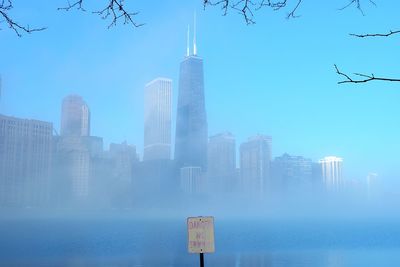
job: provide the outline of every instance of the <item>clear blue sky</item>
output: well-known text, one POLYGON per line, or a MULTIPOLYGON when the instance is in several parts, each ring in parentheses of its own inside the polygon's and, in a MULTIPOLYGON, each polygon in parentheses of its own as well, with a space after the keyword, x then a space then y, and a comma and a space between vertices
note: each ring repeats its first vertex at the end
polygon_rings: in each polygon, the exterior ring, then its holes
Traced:
POLYGON ((1 112, 13 116, 51 121, 59 129, 62 98, 71 93, 81 94, 90 107, 92 115, 92 134, 104 137, 105 143, 126 141, 137 146, 141 154, 143 145, 143 85, 157 76, 165 76, 173 79, 175 117, 179 64, 185 53, 187 24, 192 23, 193 11, 197 10, 198 54, 204 58, 206 101, 210 135, 223 131, 231 131, 236 137, 238 145, 252 135, 259 133, 273 136, 273 155, 278 156, 285 152, 308 157, 317 160, 323 156, 334 155, 343 157, 346 177, 362 179, 370 172, 378 172, 382 178, 394 180, 400 178, 400 124, 400 83, 373 82, 368 84, 337 85, 339 78, 332 67, 336 63, 345 72, 360 72, 399 77, 400 35, 389 38, 361 39, 350 37, 347 33, 385 32, 400 28, 398 17, 400 1, 376 1, 377 8, 364 1, 365 17, 354 7, 341 11, 336 10, 346 4, 346 0, 329 1, 316 5, 315 1, 305 0, 298 12, 301 18, 285 20, 286 10, 276 12, 266 9, 256 12, 256 25, 246 26, 241 16, 232 11, 225 18, 217 7, 203 10, 201 0, 179 1, 126 1, 128 9, 141 12, 136 21, 147 23, 138 29, 124 24, 107 30, 107 22, 90 13, 56 11, 57 7, 63 6, 66 1, 15 1, 15 8, 12 14, 17 21, 35 26, 47 26, 48 30, 19 38, 2 24, 0 34, 0 70, 3 80, 3 94, 0 106, 1 112))

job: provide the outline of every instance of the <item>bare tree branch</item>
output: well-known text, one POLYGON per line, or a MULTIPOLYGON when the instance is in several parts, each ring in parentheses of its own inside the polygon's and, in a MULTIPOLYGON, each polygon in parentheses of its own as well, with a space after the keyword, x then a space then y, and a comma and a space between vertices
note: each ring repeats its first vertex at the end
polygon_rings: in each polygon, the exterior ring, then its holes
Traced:
POLYGON ((45 30, 46 28, 47 27, 35 28, 30 28, 30 25, 24 26, 15 21, 10 17, 9 13, 13 8, 12 0, 1 0, 0 3, 0 18, 4 18, 3 19, 0 23, 5 22, 8 26, 11 29, 20 37, 22 36, 22 32, 28 33, 29 34, 33 32, 45 30))
MULTIPOLYGON (((102 10, 91 12, 99 15, 104 19, 110 18, 112 22, 108 25, 108 29, 109 28, 116 25, 118 21, 122 20, 124 24, 131 24, 135 27, 139 27, 145 24, 138 23, 132 18, 140 13, 136 12, 128 12, 125 8, 125 0, 106 0, 107 4, 102 10)), ((13 7, 13 0, 0 0, 0 19, 3 19, 0 23, 4 22, 20 37, 22 36, 22 32, 29 33, 45 30, 47 27, 36 28, 32 28, 28 25, 24 26, 13 20, 9 14, 13 7)), ((72 3, 68 1, 68 6, 58 8, 58 10, 62 10, 69 11, 72 9, 76 8, 77 10, 86 11, 83 7, 84 0, 74 0, 72 3)))
MULTIPOLYGON (((227 14, 229 9, 233 10, 238 11, 238 13, 242 15, 247 25, 248 24, 255 24, 255 17, 254 13, 260 9, 264 7, 268 7, 274 10, 278 10, 286 7, 288 0, 227 0, 215 0, 217 1, 209 0, 203 0, 203 4, 204 10, 208 6, 221 6, 221 10, 223 11, 223 15, 227 14)), ((303 0, 296 0, 296 4, 292 10, 288 13, 287 18, 294 18, 299 16, 295 14, 303 0)))
POLYGON ((267 6, 273 8, 275 10, 277 10, 286 6, 287 2, 287 0, 283 0, 278 2, 274 2, 270 0, 262 0, 260 4, 258 9, 264 6, 267 6))
MULTIPOLYGON (((365 15, 363 10, 361 6, 361 0, 350 0, 349 3, 342 7, 337 10, 343 10, 353 5, 355 5, 358 10, 360 11, 363 16, 365 15)), ((368 0, 372 5, 376 6, 376 3, 372 0, 368 0)))
POLYGON ((64 7, 57 8, 59 9, 57 10, 62 10, 69 11, 73 8, 75 8, 79 10, 86 11, 83 7, 83 0, 79 0, 71 4, 68 0, 68 6, 64 7))
POLYGON ((377 77, 373 74, 369 75, 358 73, 354 73, 355 76, 362 77, 358 79, 354 79, 347 74, 340 71, 336 64, 334 66, 337 74, 345 78, 344 80, 338 82, 338 84, 349 83, 364 83, 372 81, 385 81, 396 82, 400 82, 400 79, 394 78, 377 77))
POLYGON ((227 15, 228 10, 229 6, 229 0, 222 0, 218 1, 204 0, 203 5, 204 9, 205 9, 207 5, 216 6, 218 6, 222 4, 221 9, 223 10, 223 14, 224 16, 227 15))
MULTIPOLYGON (((204 9, 208 6, 220 6, 223 12, 223 16, 227 15, 229 9, 232 9, 238 11, 238 13, 242 15, 247 25, 248 24, 255 24, 255 19, 254 12, 264 7, 268 7, 276 11, 277 10, 287 7, 290 0, 203 0, 203 5, 204 9)), ((349 2, 338 10, 343 10, 351 6, 355 6, 364 16, 364 12, 362 8, 362 1, 367 1, 372 5, 376 6, 375 0, 346 0, 349 2)), ((294 6, 287 15, 287 19, 300 17, 296 13, 303 1, 304 0, 292 0, 291 3, 294 3, 294 6)))
POLYGON ((386 37, 400 33, 400 30, 392 31, 391 29, 388 33, 384 34, 380 33, 372 34, 354 34, 352 33, 348 35, 352 36, 359 37, 359 38, 372 37, 386 37))
MULTIPOLYGON (((141 23, 138 23, 132 18, 140 13, 138 12, 128 12, 124 6, 126 1, 122 0, 107 0, 108 4, 101 10, 91 12, 97 14, 103 19, 111 18, 111 22, 108 26, 108 28, 117 25, 118 20, 122 20, 124 24, 131 24, 135 27, 139 27, 145 25, 141 23)), ((68 6, 64 7, 58 8, 58 10, 62 10, 69 11, 74 8, 84 11, 83 4, 84 0, 77 0, 72 3, 68 2, 68 6)))
POLYGON ((298 0, 297 4, 296 5, 292 11, 288 13, 287 18, 289 19, 290 17, 295 18, 300 16, 296 15, 295 14, 295 13, 300 5, 302 1, 303 0, 298 0))
POLYGON ((255 22, 253 19, 254 15, 252 10, 252 6, 256 5, 250 0, 241 0, 234 3, 230 7, 238 11, 243 15, 245 20, 247 24, 254 24, 255 22))
POLYGON ((107 6, 103 9, 104 10, 92 12, 99 15, 104 19, 106 19, 111 16, 112 20, 108 27, 109 28, 116 25, 119 19, 123 19, 123 24, 127 24, 131 23, 134 27, 139 27, 144 25, 145 24, 135 22, 132 18, 140 13, 138 12, 130 13, 125 10, 124 5, 124 0, 109 0, 109 5, 107 6))
MULTIPOLYGON (((344 80, 338 82, 338 84, 349 83, 366 83, 372 81, 377 81, 396 82, 400 82, 400 79, 396 78, 377 77, 373 74, 368 75, 361 73, 354 73, 352 74, 358 78, 353 78, 349 75, 340 71, 336 64, 334 66, 337 74, 344 78, 344 80)), ((360 38, 375 37, 387 37, 396 34, 400 33, 400 30, 393 31, 391 30, 387 33, 364 34, 356 34, 352 33, 348 35, 360 38)), ((348 4, 338 10, 343 10, 354 4, 363 16, 364 12, 361 6, 361 0, 350 0, 348 4)), ((376 6, 376 4, 373 0, 368 0, 372 5, 376 6)))

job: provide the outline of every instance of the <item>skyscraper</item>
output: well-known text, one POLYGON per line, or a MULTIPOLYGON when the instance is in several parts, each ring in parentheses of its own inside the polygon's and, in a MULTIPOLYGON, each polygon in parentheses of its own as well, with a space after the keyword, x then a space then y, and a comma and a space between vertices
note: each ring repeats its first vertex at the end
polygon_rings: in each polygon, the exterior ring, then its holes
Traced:
POLYGON ((236 150, 235 139, 233 135, 229 132, 225 132, 210 137, 208 145, 208 157, 207 176, 209 180, 209 184, 214 189, 218 191, 232 191, 235 183, 236 173, 236 150))
POLYGON ((241 144, 240 149, 240 165, 241 187, 246 193, 255 194, 254 196, 263 196, 266 190, 270 188, 271 182, 270 166, 271 164, 271 148, 272 140, 270 136, 262 135, 259 135, 249 138, 247 142, 241 144))
POLYGON ((75 136, 69 136, 61 138, 57 145, 57 149, 60 169, 61 167, 63 171, 61 175, 65 176, 64 179, 68 181, 68 186, 70 191, 70 195, 73 200, 87 198, 89 194, 90 173, 91 163, 90 151, 88 147, 83 138, 75 136))
POLYGON ((274 181, 274 183, 279 191, 299 191, 303 190, 307 188, 311 188, 312 184, 312 160, 299 156, 292 156, 286 153, 279 157, 276 157, 272 164, 272 174, 274 181))
POLYGON ((197 56, 196 42, 194 36, 193 49, 193 53, 191 56, 188 48, 186 56, 180 66, 179 89, 178 99, 176 128, 175 149, 175 159, 178 167, 201 167, 202 171, 205 171, 207 167, 207 150, 208 130, 205 106, 203 67, 203 59, 197 56))
POLYGON ((106 175, 110 176, 105 170, 106 164, 101 160, 104 158, 103 143, 103 138, 92 136, 55 136, 53 140, 54 151, 53 164, 53 197, 55 205, 61 205, 71 203, 71 201, 76 201, 87 200, 90 194, 93 194, 93 186, 98 180, 98 176, 106 175))
POLYGON ((48 201, 49 191, 49 183, 52 153, 52 137, 53 127, 51 123, 47 122, 12 117, 0 115, 0 205, 11 206, 32 206, 43 205, 48 201))
POLYGON ((132 179, 132 174, 133 164, 137 161, 136 146, 128 145, 126 141, 120 144, 111 143, 110 146, 109 153, 111 157, 113 164, 113 177, 117 179, 125 180, 130 182, 132 179))
POLYGON ((144 96, 145 98, 144 104, 145 108, 144 113, 144 149, 143 160, 148 160, 171 159, 171 108, 172 102, 171 98, 172 92, 172 79, 158 78, 146 84, 144 96))
POLYGON ((342 172, 342 166, 343 162, 342 158, 337 157, 333 156, 324 157, 324 158, 318 161, 321 166, 322 174, 322 179, 326 189, 334 191, 341 189, 344 184, 342 172))
POLYGON ((57 157, 60 168, 64 170, 62 174, 63 178, 69 186, 70 194, 72 200, 80 200, 88 198, 90 190, 91 164, 91 160, 94 150, 101 150, 96 152, 97 154, 102 152, 102 140, 98 140, 90 136, 90 111, 88 106, 80 95, 69 95, 64 98, 62 103, 61 126, 61 137, 58 141, 57 146, 57 157), (100 144, 95 144, 100 142, 100 144))
POLYGON ((90 136, 90 113, 88 105, 84 101, 82 97, 77 95, 69 95, 64 98, 62 103, 61 126, 61 130, 60 132, 61 136, 90 136))
POLYGON ((181 189, 184 193, 189 194, 191 194, 204 193, 205 183, 204 179, 203 178, 204 173, 202 171, 201 167, 192 167, 188 166, 190 167, 182 167, 180 170, 180 176, 181 182, 180 180, 181 189))

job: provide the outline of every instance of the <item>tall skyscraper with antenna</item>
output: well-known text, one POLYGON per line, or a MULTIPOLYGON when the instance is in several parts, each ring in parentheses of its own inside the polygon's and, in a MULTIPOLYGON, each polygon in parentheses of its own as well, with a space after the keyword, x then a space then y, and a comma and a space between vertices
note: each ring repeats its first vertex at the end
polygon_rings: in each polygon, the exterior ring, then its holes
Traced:
POLYGON ((196 29, 194 23, 193 54, 190 54, 189 43, 189 28, 188 31, 188 44, 185 58, 180 65, 179 87, 177 113, 175 147, 175 160, 179 168, 186 167, 200 167, 204 172, 207 168, 207 150, 208 130, 205 106, 204 84, 203 65, 203 59, 197 55, 196 36, 196 29))

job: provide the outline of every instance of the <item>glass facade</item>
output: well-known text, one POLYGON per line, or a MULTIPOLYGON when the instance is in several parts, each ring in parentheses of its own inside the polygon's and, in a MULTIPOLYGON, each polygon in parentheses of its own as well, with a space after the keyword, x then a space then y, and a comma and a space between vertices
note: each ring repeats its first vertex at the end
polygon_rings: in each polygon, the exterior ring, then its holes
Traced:
POLYGON ((181 64, 180 68, 179 89, 177 113, 175 148, 175 159, 179 167, 194 166, 201 167, 204 172, 207 167, 207 143, 208 137, 207 122, 205 106, 204 84, 203 73, 203 60, 196 56, 187 56, 181 64))

